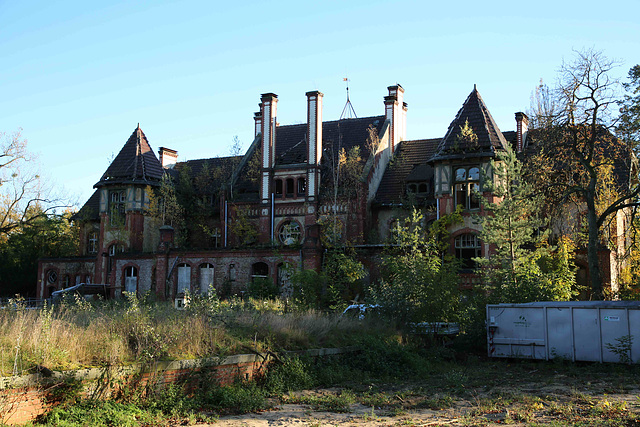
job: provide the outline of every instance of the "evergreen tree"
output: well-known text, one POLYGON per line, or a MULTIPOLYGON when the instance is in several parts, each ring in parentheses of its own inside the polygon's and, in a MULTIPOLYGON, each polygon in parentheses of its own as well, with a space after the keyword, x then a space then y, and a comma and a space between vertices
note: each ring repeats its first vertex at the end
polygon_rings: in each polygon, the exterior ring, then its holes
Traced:
POLYGON ((542 214, 541 198, 534 196, 531 186, 522 180, 522 165, 511 148, 507 147, 505 151, 497 153, 497 160, 492 160, 493 180, 485 178, 485 188, 492 196, 484 201, 483 207, 486 214, 479 218, 482 225, 481 239, 494 247, 491 258, 477 258, 476 261, 481 268, 485 285, 493 301, 517 303, 540 300, 566 300, 571 298, 575 280, 570 259, 571 246, 568 241, 561 241, 560 250, 554 251, 547 243, 548 232, 542 232, 548 225, 542 214))

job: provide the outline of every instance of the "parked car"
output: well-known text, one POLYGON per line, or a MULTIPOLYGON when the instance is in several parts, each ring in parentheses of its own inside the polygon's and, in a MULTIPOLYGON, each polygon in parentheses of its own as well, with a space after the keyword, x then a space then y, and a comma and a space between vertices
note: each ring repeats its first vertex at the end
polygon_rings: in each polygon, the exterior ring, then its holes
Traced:
POLYGON ((92 299, 99 296, 105 299, 109 298, 109 285, 105 284, 97 284, 81 283, 61 290, 55 291, 51 294, 51 302, 55 304, 61 302, 66 296, 79 295, 87 299, 92 299))
MULTIPOLYGON (((455 337, 460 331, 459 323, 451 322, 422 322, 416 323, 412 322, 408 324, 409 330, 413 333, 423 335, 430 335, 437 338, 444 337, 455 337)), ((352 304, 345 309, 341 315, 343 317, 356 318, 360 320, 373 316, 380 316, 383 308, 382 306, 375 304, 352 304)))

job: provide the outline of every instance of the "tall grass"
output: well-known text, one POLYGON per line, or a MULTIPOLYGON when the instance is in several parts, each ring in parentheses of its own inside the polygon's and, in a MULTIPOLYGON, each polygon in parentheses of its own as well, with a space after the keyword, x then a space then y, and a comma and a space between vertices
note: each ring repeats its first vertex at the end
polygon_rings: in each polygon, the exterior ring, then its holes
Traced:
POLYGON ((40 311, 23 308, 0 310, 0 377, 33 372, 40 367, 56 370, 151 361, 220 356, 252 350, 296 350, 315 347, 350 345, 364 337, 395 333, 394 329, 387 329, 379 324, 371 324, 313 311, 286 313, 279 302, 251 300, 203 301, 195 300, 187 310, 175 310, 169 303, 140 300, 132 298, 90 304, 82 299, 54 307, 46 307, 40 311))

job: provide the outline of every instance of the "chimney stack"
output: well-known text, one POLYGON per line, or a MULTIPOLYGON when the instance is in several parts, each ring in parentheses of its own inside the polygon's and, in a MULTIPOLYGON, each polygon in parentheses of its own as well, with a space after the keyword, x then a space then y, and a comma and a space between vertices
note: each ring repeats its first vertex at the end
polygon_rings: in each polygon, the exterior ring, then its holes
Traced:
POLYGON ((178 155, 177 151, 163 147, 159 147, 159 160, 163 168, 167 168, 171 169, 177 163, 178 155))
POLYGON ((255 128, 254 137, 261 133, 262 129, 262 104, 258 104, 260 111, 254 113, 255 128))
POLYGON ((529 120, 526 114, 522 112, 515 113, 516 125, 516 134, 517 138, 516 145, 516 149, 517 153, 521 153, 523 150, 526 142, 526 138, 528 131, 528 124, 529 120))
POLYGON ((306 92, 307 100, 307 114, 308 156, 308 163, 310 167, 307 174, 307 194, 310 199, 314 198, 318 195, 319 175, 319 168, 322 155, 322 128, 323 124, 322 117, 322 106, 323 94, 318 91, 306 92))
POLYGON ((270 196, 270 174, 269 169, 273 168, 275 161, 275 143, 276 129, 277 95, 273 93, 267 93, 261 95, 261 116, 262 162, 262 170, 261 197, 263 203, 268 203, 270 196))
POLYGON ((398 84, 393 86, 388 87, 389 95, 384 97, 386 119, 390 121, 390 146, 393 154, 398 143, 405 139, 406 125, 406 115, 407 105, 403 101, 404 90, 401 85, 398 84))

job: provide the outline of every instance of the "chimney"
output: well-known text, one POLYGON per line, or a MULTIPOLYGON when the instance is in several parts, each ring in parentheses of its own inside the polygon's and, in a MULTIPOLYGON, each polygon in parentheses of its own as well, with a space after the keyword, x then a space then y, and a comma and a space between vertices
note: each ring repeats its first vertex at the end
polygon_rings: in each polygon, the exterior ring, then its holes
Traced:
POLYGON ((258 104, 260 111, 254 113, 255 128, 254 137, 256 137, 260 132, 261 134, 262 126, 262 104, 258 104))
POLYGON ((406 105, 403 101, 404 90, 401 85, 398 84, 393 86, 388 87, 389 95, 384 97, 386 119, 390 121, 390 145, 393 153, 398 143, 405 139, 406 109, 406 105))
POLYGON ((323 125, 322 116, 322 100, 324 95, 318 91, 306 92, 307 100, 307 114, 308 156, 308 163, 310 167, 307 174, 307 195, 312 199, 318 195, 319 175, 319 168, 322 155, 322 129, 323 125))
POLYGON ((515 112, 516 126, 516 138, 517 136, 516 145, 516 151, 520 154, 523 150, 526 142, 526 138, 528 130, 528 124, 529 120, 526 114, 522 112, 515 112))
POLYGON ((261 128, 262 142, 261 146, 262 150, 262 172, 261 195, 263 203, 268 203, 270 195, 270 174, 267 169, 273 168, 275 161, 276 111, 277 113, 277 95, 273 93, 267 93, 261 95, 261 128))
POLYGON ((163 168, 167 168, 171 169, 177 162, 178 156, 178 152, 174 150, 163 147, 159 147, 159 160, 163 168))

